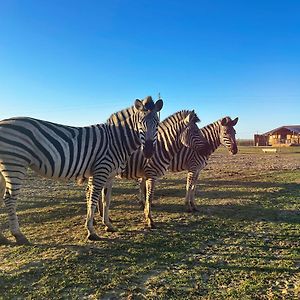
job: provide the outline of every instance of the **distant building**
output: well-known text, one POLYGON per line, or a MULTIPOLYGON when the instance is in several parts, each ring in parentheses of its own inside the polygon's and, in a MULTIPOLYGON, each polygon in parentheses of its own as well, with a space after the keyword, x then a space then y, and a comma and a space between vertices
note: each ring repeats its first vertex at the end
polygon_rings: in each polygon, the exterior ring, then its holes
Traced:
POLYGON ((283 126, 272 130, 260 135, 255 133, 254 138, 254 142, 255 146, 290 146, 295 145, 300 146, 300 125, 294 125, 290 126, 283 126))

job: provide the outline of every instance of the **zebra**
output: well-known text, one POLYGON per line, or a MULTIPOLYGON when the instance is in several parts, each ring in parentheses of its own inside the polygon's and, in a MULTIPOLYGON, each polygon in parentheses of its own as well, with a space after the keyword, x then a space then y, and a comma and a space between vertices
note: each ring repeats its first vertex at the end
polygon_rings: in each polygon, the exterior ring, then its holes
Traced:
MULTIPOLYGON (((56 179, 74 180, 81 182, 89 179, 91 187, 90 193, 86 195, 87 205, 87 213, 85 226, 88 232, 87 238, 91 240, 97 240, 101 239, 96 233, 92 222, 99 195, 109 176, 118 170, 124 168, 128 158, 140 145, 145 157, 149 158, 153 155, 157 136, 157 127, 159 122, 158 113, 162 108, 164 102, 160 99, 155 103, 149 95, 143 100, 136 99, 133 106, 112 114, 106 123, 82 127, 72 127, 27 117, 17 117, 0 121, 0 191, 4 192, 4 202, 7 209, 10 231, 18 244, 30 244, 20 229, 16 209, 16 202, 28 167, 44 177, 56 179)), ((4 243, 9 242, 0 231, 0 242, 4 243)), ((105 214, 102 219, 105 225, 110 226, 105 214)))
POLYGON ((169 171, 173 172, 188 171, 186 185, 186 189, 185 204, 188 212, 198 211, 198 210, 195 204, 195 196, 196 186, 200 171, 206 166, 211 155, 221 144, 226 147, 231 154, 235 155, 238 151, 237 145, 235 137, 236 132, 234 128, 238 121, 238 117, 233 120, 227 116, 208 125, 200 129, 200 133, 208 143, 207 154, 204 154, 191 148, 183 147, 176 154, 171 161, 169 167, 169 171))
MULTIPOLYGON (((117 176, 119 177, 129 179, 136 179, 140 181, 142 191, 139 195, 143 196, 146 192, 146 201, 144 201, 144 211, 146 222, 150 228, 156 228, 151 213, 151 201, 153 196, 153 192, 156 180, 163 175, 164 175, 169 165, 172 158, 180 149, 184 145, 202 153, 208 146, 206 141, 201 135, 196 122, 200 121, 198 117, 194 111, 184 110, 175 113, 167 118, 159 124, 158 128, 157 147, 156 151, 151 159, 147 160, 139 149, 132 154, 127 162, 125 169, 117 176)), ((102 202, 110 202, 112 183, 111 181, 107 183, 106 188, 102 194, 102 202)), ((103 209, 99 203, 100 214, 103 209)))

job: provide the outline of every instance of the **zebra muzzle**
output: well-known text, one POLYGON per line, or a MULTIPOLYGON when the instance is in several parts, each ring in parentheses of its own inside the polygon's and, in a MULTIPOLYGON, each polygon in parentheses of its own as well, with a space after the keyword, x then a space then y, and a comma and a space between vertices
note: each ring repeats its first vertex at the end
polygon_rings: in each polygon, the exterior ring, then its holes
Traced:
POLYGON ((231 152, 233 155, 237 154, 238 150, 237 146, 236 145, 231 147, 231 152))

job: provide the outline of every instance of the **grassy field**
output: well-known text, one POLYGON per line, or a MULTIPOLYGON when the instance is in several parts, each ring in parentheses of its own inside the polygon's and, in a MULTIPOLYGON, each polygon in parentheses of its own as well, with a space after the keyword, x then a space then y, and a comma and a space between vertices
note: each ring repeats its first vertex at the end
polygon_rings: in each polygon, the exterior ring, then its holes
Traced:
MULTIPOLYGON (((113 193, 111 216, 119 232, 105 233, 97 215, 97 230, 104 240, 97 242, 86 242, 84 225, 85 215, 84 188, 73 184, 52 181, 30 174, 18 202, 18 213, 22 230, 33 244, 29 246, 0 245, 0 299, 232 299, 300 299, 300 148, 281 149, 277 154, 263 154, 260 148, 241 147, 238 155, 232 156, 223 150, 215 153, 206 169, 202 172, 197 193, 197 202, 200 212, 191 214, 184 209, 185 173, 169 174, 160 180, 154 201, 153 216, 159 229, 150 231, 144 228, 143 214, 137 202, 137 185, 131 181, 117 181, 113 193)), ((6 237, 13 240, 8 231, 5 208, 0 206, 0 223, 6 237)))

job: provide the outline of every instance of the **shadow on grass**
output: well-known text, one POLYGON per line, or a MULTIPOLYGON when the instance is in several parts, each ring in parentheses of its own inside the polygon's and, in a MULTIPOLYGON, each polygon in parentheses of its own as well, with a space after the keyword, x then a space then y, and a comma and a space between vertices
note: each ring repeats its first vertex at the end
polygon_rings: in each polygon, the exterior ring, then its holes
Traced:
MULTIPOLYGON (((72 296, 83 298, 101 288, 105 292, 118 288, 125 289, 130 285, 138 284, 143 276, 150 270, 168 270, 179 264, 186 264, 188 268, 202 266, 209 275, 226 270, 233 272, 262 273, 272 280, 276 272, 279 278, 284 272, 292 276, 298 272, 295 267, 288 267, 278 262, 282 259, 291 266, 296 266, 296 259, 290 255, 290 246, 298 243, 300 235, 292 233, 291 229, 286 235, 280 233, 276 234, 276 228, 270 233, 259 230, 253 232, 241 230, 245 224, 256 223, 267 222, 291 224, 293 229, 297 229, 296 224, 300 223, 299 211, 278 208, 281 196, 288 201, 300 194, 300 184, 271 182, 211 180, 200 181, 200 185, 214 189, 216 191, 202 191, 200 196, 211 201, 212 205, 199 205, 200 212, 189 216, 184 210, 184 203, 179 203, 178 197, 184 198, 186 190, 177 187, 184 185, 184 180, 167 179, 162 181, 162 189, 158 184, 156 194, 160 199, 153 209, 153 216, 158 225, 158 229, 154 231, 136 230, 121 232, 97 242, 88 242, 84 245, 78 244, 71 245, 67 243, 57 244, 52 242, 36 243, 31 246, 6 246, 20 248, 20 252, 12 252, 11 257, 31 256, 30 261, 11 271, 0 271, 0 294, 7 299, 16 298, 36 292, 35 297, 39 295, 38 289, 47 287, 48 291, 44 298, 70 296, 68 292, 73 292, 72 296), (242 204, 216 204, 220 199, 248 198, 249 202, 242 204), (52 250, 55 254, 52 259, 43 259, 43 255, 48 258, 52 250), (270 197, 275 200, 266 208, 265 200, 270 201, 270 197), (166 204, 162 201, 164 196, 171 197, 166 204), (159 223, 158 214, 166 217, 159 223), (82 288, 82 295, 78 293, 77 287, 82 288), (171 214, 176 213, 174 218, 167 215, 171 214), (251 192, 251 188, 260 188, 251 192), (213 262, 212 256, 218 258, 213 262), (255 264, 259 259, 259 265, 255 264)), ((66 197, 51 195, 40 188, 37 195, 20 202, 18 210, 22 224, 37 224, 63 219, 68 226, 68 219, 82 214, 83 223, 86 213, 86 207, 83 189, 66 197)), ((121 218, 125 210, 133 210, 142 216, 142 211, 138 205, 126 199, 126 195, 137 194, 137 186, 115 186, 112 194, 123 194, 124 200, 112 201, 112 210, 116 211, 116 218, 121 218)), ((58 190, 65 192, 73 188, 65 187, 58 190)), ((6 213, 5 207, 1 207, 0 213, 6 213)))
MULTIPOLYGON (((296 183, 290 183, 268 182, 254 181, 222 180, 198 180, 197 184, 201 191, 201 187, 205 187, 214 188, 220 195, 225 194, 229 191, 219 191, 218 188, 229 188, 234 190, 229 193, 235 194, 239 194, 243 195, 252 194, 255 192, 270 194, 270 189, 272 194, 277 193, 288 194, 292 193, 296 193, 300 194, 300 184, 296 183), (266 189, 266 192, 262 191, 255 191, 255 189, 266 189), (249 188, 254 188, 254 191, 249 190, 249 188), (234 191, 235 187, 238 190, 234 191), (272 189, 277 189, 273 191, 272 189)), ((184 196, 185 194, 185 180, 177 179, 165 179, 162 186, 166 186, 170 191, 169 193, 166 188, 162 188, 162 191, 157 191, 160 193, 167 193, 171 196, 173 192, 176 192, 176 196, 179 190, 178 185, 184 186, 184 196)), ((159 183, 157 186, 157 190, 159 190, 159 183)), ((208 193, 207 191, 203 191, 203 193, 208 193)))
MULTIPOLYGON (((257 205, 246 204, 242 205, 236 204, 230 204, 226 205, 198 205, 199 212, 192 213, 194 214, 199 214, 209 216, 215 216, 219 218, 230 219, 238 221, 258 221, 274 222, 294 224, 300 224, 300 211, 296 210, 292 210, 271 208, 267 208, 257 205)), ((160 212, 172 213, 179 212, 184 212, 185 208, 184 205, 176 204, 167 204, 159 203, 152 209, 155 215, 155 211, 160 212)))
MULTIPOLYGON (((210 217, 214 216, 223 219, 233 220, 238 222, 242 221, 261 222, 261 221, 294 224, 300 224, 300 212, 296 210, 282 209, 276 207, 279 197, 291 195, 295 197, 300 194, 300 185, 295 183, 289 183, 283 184, 274 182, 270 182, 214 180, 206 180, 201 182, 201 185, 216 188, 216 191, 201 191, 200 195, 209 200, 218 202, 221 199, 247 198, 252 203, 238 204, 230 203, 225 205, 221 204, 203 205, 199 205, 199 215, 210 217), (277 188, 272 192, 262 190, 252 192, 250 188, 247 192, 248 187, 258 187, 262 189, 277 188), (272 196, 272 200, 269 207, 259 204, 257 200, 264 204, 272 196), (228 191, 217 191, 218 187, 227 188, 231 189, 228 191), (242 187, 243 191, 239 191, 242 187)), ((81 189, 80 195, 71 195, 64 198, 41 193, 33 196, 28 200, 21 201, 18 205, 17 211, 23 224, 37 224, 41 222, 46 222, 70 218, 81 215, 85 218, 86 214, 86 206, 84 196, 81 189), (37 210, 44 208, 41 212, 37 210)), ((184 202, 178 204, 178 197, 184 198, 185 193, 185 189, 178 189, 178 182, 182 183, 182 180, 167 179, 162 183, 170 189, 159 189, 159 184, 156 192, 156 196, 161 198, 157 204, 154 200, 153 215, 155 221, 157 221, 156 211, 164 214, 171 213, 180 213, 185 212, 184 202), (162 198, 165 196, 177 198, 174 203, 164 203, 162 198)), ((119 214, 128 211, 134 211, 138 215, 142 217, 143 213, 137 202, 133 202, 132 199, 126 201, 126 194, 131 195, 137 192, 136 186, 123 187, 115 186, 113 190, 113 195, 120 194, 125 195, 123 200, 112 201, 111 205, 111 209, 117 211, 114 217, 118 222, 119 214)), ((5 207, 1 207, 0 212, 6 215, 6 211, 5 207)))
MULTIPOLYGON (((189 231, 180 232, 180 227, 173 228, 171 221, 164 224, 164 231, 160 232, 156 231, 147 232, 143 234, 139 233, 139 240, 135 239, 133 235, 125 234, 113 239, 106 238, 101 241, 84 245, 57 244, 53 243, 47 244, 38 244, 20 247, 24 253, 27 249, 33 256, 34 252, 37 259, 11 271, 6 271, 0 279, 0 291, 3 296, 11 297, 14 290, 19 294, 40 288, 38 284, 32 287, 32 283, 42 281, 45 286, 60 286, 59 294, 82 285, 84 294, 97 291, 100 286, 103 291, 119 288, 124 288, 124 282, 138 283, 144 273, 150 270, 168 270, 178 263, 185 264, 189 268, 200 266, 205 268, 205 273, 212 273, 227 270, 237 272, 243 271, 267 274, 272 277, 274 273, 287 273, 291 275, 297 273, 297 269, 281 266, 274 266, 273 262, 279 258, 272 252, 278 249, 287 249, 283 247, 270 246, 266 249, 261 243, 262 237, 258 237, 255 241, 245 232, 235 232, 236 243, 232 244, 235 248, 239 246, 250 249, 248 253, 244 253, 242 262, 235 259, 242 256, 236 252, 223 251, 220 255, 217 251, 209 252, 218 257, 217 261, 211 261, 210 257, 205 254, 211 246, 226 250, 231 244, 222 241, 231 233, 223 228, 216 228, 214 221, 207 218, 201 223, 192 221, 189 225, 189 231), (51 259, 43 259, 43 253, 51 253, 51 251, 62 254, 58 259, 56 255, 51 259), (203 250, 204 254, 198 254, 193 260, 189 260, 197 251, 194 243, 198 243, 203 250), (254 255, 250 248, 261 248, 267 256, 254 255), (255 258, 260 259, 260 265, 256 265, 255 258), (23 285, 17 289, 14 289, 19 283, 23 285)), ((293 262, 294 258, 285 258, 293 262)))
MULTIPOLYGON (((207 180, 201 182, 200 187, 206 186, 215 190, 201 190, 196 197, 196 203, 198 198, 202 198, 213 204, 211 205, 198 205, 198 209, 203 213, 207 215, 215 215, 222 218, 227 218, 239 220, 256 220, 276 222, 300 223, 300 210, 285 209, 286 204, 297 204, 300 199, 300 184, 294 183, 261 182, 251 181, 241 181, 207 180), (222 204, 222 200, 231 199, 233 200, 226 205, 222 204), (234 204, 235 199, 241 203, 234 204), (259 190, 253 190, 250 188, 259 188, 259 190)), ((159 198, 158 203, 154 209, 155 210, 171 212, 180 212, 185 211, 184 201, 185 197, 185 190, 177 188, 181 180, 167 179, 165 185, 171 188, 167 189, 156 190, 156 198, 159 198), (182 204, 177 202, 170 204, 170 199, 168 199, 168 203, 164 203, 164 197, 183 198, 182 204)))
MULTIPOLYGON (((72 218, 78 216, 82 216, 83 223, 86 217, 87 208, 86 207, 86 202, 80 197, 76 197, 78 198, 73 198, 69 201, 64 199, 56 199, 53 201, 46 200, 45 202, 41 201, 32 201, 29 206, 28 204, 23 202, 20 206, 17 207, 17 214, 22 225, 23 224, 39 224, 45 222, 50 222, 72 218)), ((143 211, 139 205, 136 201, 122 201, 118 200, 111 204, 111 213, 115 210, 117 214, 129 211, 134 211, 138 215, 143 215, 143 211)), ((2 229, 8 228, 7 217, 7 212, 5 207, 1 207, 0 213, 4 215, 4 222, 0 226, 2 229)), ((98 221, 97 222, 101 225, 101 219, 100 219, 98 210, 96 209, 95 213, 95 217, 98 221)), ((114 223, 118 223, 119 219, 115 217, 114 223)))

